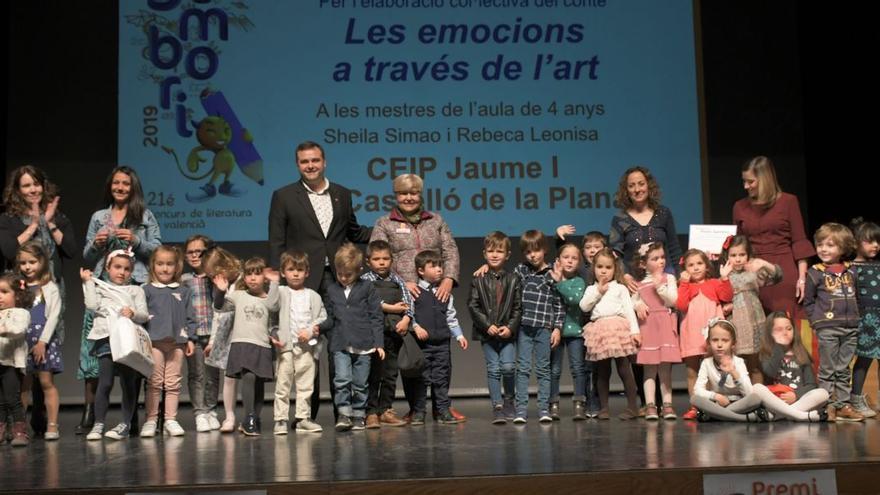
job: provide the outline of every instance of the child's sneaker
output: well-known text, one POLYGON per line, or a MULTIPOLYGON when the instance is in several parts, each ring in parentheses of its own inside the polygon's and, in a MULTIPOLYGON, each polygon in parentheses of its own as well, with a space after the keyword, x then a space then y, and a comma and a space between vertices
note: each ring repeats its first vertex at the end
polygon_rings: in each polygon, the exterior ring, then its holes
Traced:
POLYGON ((551 415, 550 411, 546 410, 544 410, 539 412, 539 422, 542 423, 552 423, 554 419, 551 415))
POLYGON ((452 415, 452 413, 448 410, 438 413, 437 423, 448 425, 453 424, 458 424, 464 421, 459 419, 458 419, 452 415))
POLYGON ((179 423, 174 419, 164 421, 164 431, 169 435, 174 437, 185 436, 185 431, 179 423))
POLYGON ((845 404, 844 406, 837 410, 836 421, 841 422, 859 422, 864 420, 864 416, 858 412, 849 404, 845 404))
POLYGON ((507 419, 504 413, 503 406, 499 404, 493 407, 493 417, 492 424, 498 425, 502 425, 507 423, 507 419))
POLYGON ((210 425, 210 428, 212 431, 221 429, 221 424, 218 418, 216 411, 212 411, 206 415, 210 425))
POLYGON ((109 431, 104 434, 105 437, 116 440, 121 440, 130 437, 130 429, 129 424, 121 423, 109 431))
POLYGON ((351 430, 353 426, 352 420, 348 417, 344 415, 340 415, 335 426, 336 432, 345 432, 351 430))
POLYGON ((504 415, 507 420, 511 421, 515 418, 516 414, 514 400, 513 398, 503 398, 503 407, 504 415))
POLYGON ((688 410, 687 412, 682 415, 682 419, 687 420, 696 420, 697 418, 697 409, 695 406, 691 406, 688 410))
POLYGON ((515 418, 513 419, 513 423, 519 425, 523 425, 527 423, 527 419, 525 415, 521 415, 517 414, 515 418))
POLYGON ((322 432, 323 428, 318 424, 310 419, 307 418, 298 420, 296 426, 296 431, 309 432, 322 432))
POLYGON ((425 424, 425 420, 426 414, 425 412, 416 412, 412 414, 410 424, 412 426, 420 426, 425 424))
POLYGON ((92 427, 89 433, 87 434, 86 439, 92 441, 96 440, 100 440, 103 438, 104 428, 104 423, 100 423, 96 422, 92 427))
POLYGON ((148 420, 142 425, 140 433, 140 438, 148 438, 155 437, 157 430, 157 420, 148 420))
POLYGON ((871 418, 876 416, 877 412, 869 407, 865 395, 861 395, 851 394, 851 403, 854 410, 860 414, 865 418, 871 418))
POLYGON ((208 432, 212 430, 209 418, 210 418, 210 414, 200 414, 196 416, 195 424, 196 422, 196 432, 208 432))
POLYGON ((364 417, 356 417, 351 419, 352 424, 351 431, 362 431, 366 429, 366 423, 364 417))
POLYGON ((551 420, 556 421, 560 421, 559 404, 558 402, 551 402, 549 408, 549 414, 551 418, 551 420))
POLYGON ((278 420, 280 421, 275 421, 273 431, 273 435, 288 435, 288 422, 285 420, 278 420))

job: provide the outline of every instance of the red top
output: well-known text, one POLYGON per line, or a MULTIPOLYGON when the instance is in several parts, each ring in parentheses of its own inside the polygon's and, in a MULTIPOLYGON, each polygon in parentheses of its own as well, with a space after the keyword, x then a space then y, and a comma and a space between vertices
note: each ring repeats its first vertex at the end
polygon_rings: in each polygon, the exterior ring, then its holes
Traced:
POLYGON ((708 298, 713 301, 720 304, 732 301, 733 294, 733 290, 729 280, 713 279, 707 279, 703 281, 696 283, 681 281, 678 288, 677 308, 683 312, 687 312, 690 301, 696 297, 701 292, 708 298))
POLYGON ((749 198, 744 198, 736 202, 733 209, 733 219, 738 227, 738 232, 746 236, 750 241, 755 257, 764 257, 768 255, 792 255, 794 260, 806 259, 816 254, 806 235, 797 197, 788 193, 781 193, 774 204, 769 208, 753 205, 749 198))

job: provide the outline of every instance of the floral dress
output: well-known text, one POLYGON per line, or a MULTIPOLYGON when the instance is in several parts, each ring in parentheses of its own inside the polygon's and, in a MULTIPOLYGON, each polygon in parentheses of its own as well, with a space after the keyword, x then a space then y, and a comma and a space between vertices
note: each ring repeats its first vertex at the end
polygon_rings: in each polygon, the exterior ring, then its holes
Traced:
POLYGON ((880 262, 854 262, 853 266, 857 277, 857 293, 858 303, 862 317, 860 322, 856 355, 874 359, 880 359, 880 262))

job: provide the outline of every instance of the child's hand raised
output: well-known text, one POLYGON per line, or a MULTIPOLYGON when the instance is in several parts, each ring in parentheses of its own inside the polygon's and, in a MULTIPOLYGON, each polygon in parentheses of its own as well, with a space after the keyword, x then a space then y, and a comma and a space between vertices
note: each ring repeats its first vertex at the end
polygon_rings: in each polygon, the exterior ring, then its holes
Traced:
POLYGON ((720 269, 720 275, 721 279, 727 279, 732 271, 733 267, 732 260, 728 260, 720 269))
POLYGON ((265 278, 271 282, 280 282, 280 273, 272 268, 268 267, 263 270, 263 274, 265 278))
POLYGON ((690 273, 686 271, 683 271, 680 276, 680 281, 683 282, 689 282, 691 278, 690 273))
POLYGON ((87 282, 92 279, 92 271, 87 269, 81 268, 80 270, 80 274, 82 282, 87 282))
POLYGON ((561 264, 558 260, 554 263, 550 273, 551 276, 555 282, 559 282, 563 280, 563 272, 561 264))
POLYGON ((577 232, 574 225, 569 224, 567 225, 562 225, 556 228, 556 234, 558 238, 564 241, 566 238, 566 236, 573 235, 577 232))
POLYGON ((228 290, 229 286, 229 282, 225 276, 221 273, 216 274, 212 280, 215 286, 219 291, 224 292, 228 290))

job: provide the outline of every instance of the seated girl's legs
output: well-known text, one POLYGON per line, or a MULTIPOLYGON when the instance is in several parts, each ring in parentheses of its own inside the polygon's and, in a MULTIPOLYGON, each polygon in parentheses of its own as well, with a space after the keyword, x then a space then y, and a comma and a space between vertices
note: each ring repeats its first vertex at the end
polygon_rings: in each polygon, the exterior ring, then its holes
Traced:
POLYGON ((109 405, 109 397, 113 387, 114 377, 114 364, 110 355, 107 355, 98 357, 98 363, 99 375, 95 398, 95 423, 105 423, 106 416, 109 405))
POLYGON ((797 421, 819 421, 819 416, 818 412, 802 408, 811 402, 814 407, 826 403, 828 397, 827 392, 822 389, 816 389, 806 394, 802 400, 808 396, 813 392, 817 392, 798 407, 796 402, 793 404, 789 404, 777 396, 762 384, 754 384, 753 391, 761 400, 763 405, 773 416, 773 420, 786 419, 797 421), (815 402, 823 398, 826 399, 820 404, 815 402))
POLYGON ((625 394, 627 398, 628 407, 631 412, 637 413, 638 409, 637 400, 637 388, 632 368, 629 357, 620 357, 615 359, 618 374, 623 382, 625 394))
POLYGON ((811 390, 805 394, 791 406, 802 411, 812 411, 824 408, 830 397, 825 389, 817 388, 812 390, 811 390))
POLYGON ((656 393, 656 385, 659 366, 657 365, 645 364, 643 367, 643 376, 644 380, 643 387, 645 405, 654 403, 654 397, 656 393))
POLYGON ((585 349, 583 338, 579 337, 569 337, 562 340, 567 349, 569 360, 569 365, 572 376, 574 391, 574 395, 573 400, 580 401, 586 401, 586 382, 585 349))
POLYGON ((699 410, 713 418, 724 421, 732 421, 743 422, 756 421, 756 418, 750 418, 748 413, 760 406, 761 400, 759 396, 753 393, 737 401, 732 402, 726 407, 704 397, 695 395, 691 397, 691 404, 699 409, 699 410))

